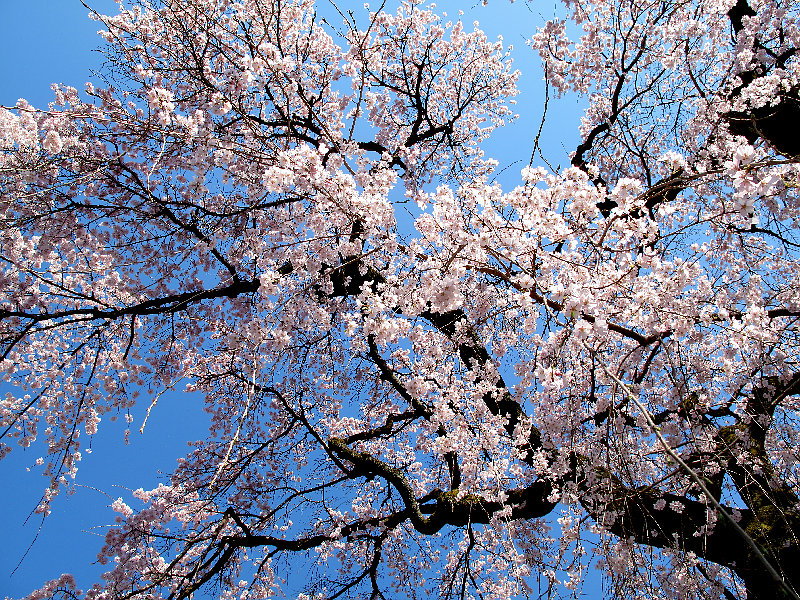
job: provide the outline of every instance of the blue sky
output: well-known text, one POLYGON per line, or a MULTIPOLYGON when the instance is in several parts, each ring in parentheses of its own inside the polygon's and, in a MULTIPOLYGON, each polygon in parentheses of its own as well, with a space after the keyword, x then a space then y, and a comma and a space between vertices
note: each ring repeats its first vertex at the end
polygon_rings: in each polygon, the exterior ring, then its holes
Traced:
MULTIPOLYGON (((39 447, 15 451, 0 463, 0 477, 8 489, 0 497, 0 512, 3 516, 3 549, 0 553, 0 597, 18 598, 65 571, 75 573, 80 588, 87 589, 104 569, 93 563, 102 544, 106 524, 112 523, 114 515, 108 506, 117 496, 127 496, 126 488, 155 487, 186 449, 186 441, 203 435, 203 416, 197 399, 174 394, 161 400, 142 435, 138 433, 140 414, 132 425, 131 446, 123 443, 124 423, 104 423, 92 443, 93 452, 83 458, 74 495, 60 497, 36 537, 42 518, 31 514, 47 481, 36 473, 26 471, 43 452, 39 447)), ((0 105, 11 106, 22 96, 35 106, 45 108, 52 98, 51 82, 62 82, 80 88, 102 64, 102 56, 96 50, 102 41, 95 35, 101 24, 89 20, 79 0, 0 0, 0 105)), ((503 33, 505 43, 515 45, 516 66, 524 72, 517 109, 522 118, 496 135, 486 148, 488 155, 499 159, 502 166, 511 165, 501 180, 517 183, 519 170, 527 164, 542 110, 543 92, 536 59, 525 45, 525 40, 545 18, 553 15, 555 3, 537 5, 535 9, 523 2, 509 4, 507 0, 493 0, 490 8, 459 6, 458 2, 439 3, 440 9, 455 17, 459 8, 466 10, 465 22, 478 19, 491 38, 503 33)), ((566 153, 575 148, 578 104, 573 100, 562 100, 550 106, 554 119, 545 133, 546 149, 562 165, 566 163, 566 153)), ((89 0, 99 12, 113 13, 117 5, 111 0, 89 0)), ((361 9, 362 2, 339 2, 341 8, 361 9)))

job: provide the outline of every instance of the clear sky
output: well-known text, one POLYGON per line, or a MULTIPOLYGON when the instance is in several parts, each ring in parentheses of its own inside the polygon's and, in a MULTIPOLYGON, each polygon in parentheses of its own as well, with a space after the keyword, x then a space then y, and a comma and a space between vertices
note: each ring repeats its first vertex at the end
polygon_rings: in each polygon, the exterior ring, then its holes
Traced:
MULTIPOLYGON (((18 598, 65 571, 75 574, 80 588, 87 589, 105 569, 93 563, 102 544, 106 524, 112 523, 114 515, 108 506, 117 496, 128 497, 125 488, 154 487, 172 470, 176 459, 185 453, 187 440, 203 437, 204 421, 197 399, 174 394, 161 400, 142 435, 138 434, 146 399, 132 426, 131 445, 123 445, 124 423, 101 423, 100 432, 92 442, 92 453, 81 462, 74 496, 60 497, 36 537, 42 518, 31 514, 47 482, 43 477, 26 471, 42 453, 41 447, 15 451, 0 463, 0 479, 7 489, 0 496, 0 514, 4 515, 0 551, 0 597, 18 598)), ((51 82, 63 82, 79 89, 102 64, 102 55, 96 51, 102 40, 94 34, 102 25, 87 18, 87 11, 78 0, 0 0, 0 105, 11 106, 22 96, 35 106, 45 108, 52 98, 51 82)), ((535 58, 523 42, 554 10, 554 0, 547 4, 537 3, 536 9, 521 1, 511 5, 507 0, 493 0, 488 9, 477 5, 469 9, 455 0, 439 3, 439 9, 456 18, 459 7, 467 12, 464 18, 467 23, 477 19, 492 39, 502 33, 505 43, 515 45, 515 65, 524 72, 517 107, 521 119, 497 134, 487 146, 487 154, 498 159, 503 167, 511 165, 503 179, 518 183, 517 174, 529 161, 532 141, 539 124, 543 100, 541 77, 535 58)), ((550 106, 552 121, 545 133, 546 149, 564 165, 566 154, 577 146, 577 103, 573 100, 562 100, 550 106)), ((111 0, 88 0, 99 12, 114 13, 117 5, 111 0)), ((361 9, 363 0, 338 3, 343 8, 361 9)))

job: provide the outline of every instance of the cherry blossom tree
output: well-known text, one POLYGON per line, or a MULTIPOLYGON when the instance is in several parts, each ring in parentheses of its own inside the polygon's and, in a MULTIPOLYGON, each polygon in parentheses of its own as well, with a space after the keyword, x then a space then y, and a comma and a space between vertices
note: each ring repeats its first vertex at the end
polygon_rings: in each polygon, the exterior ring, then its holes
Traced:
POLYGON ((1 370, 8 390, 0 405, 1 454, 36 443, 43 448, 42 468, 50 483, 38 511, 45 514, 74 477, 82 452, 108 416, 127 416, 137 400, 150 410, 166 390, 181 389, 211 414, 210 434, 179 461, 169 483, 112 504, 118 523, 108 531, 99 559, 110 568, 100 584, 81 592, 68 574, 28 597, 187 598, 200 593, 243 599, 302 592, 298 598, 489 598, 578 596, 589 567, 602 569, 609 598, 798 598, 800 391, 800 196, 800 94, 798 6, 781 0, 564 0, 561 19, 531 25, 530 47, 540 55, 548 92, 545 108, 565 93, 582 95, 588 104, 568 167, 558 168, 531 139, 534 155, 512 190, 492 182, 496 163, 480 151, 491 130, 511 120, 517 80, 509 52, 471 25, 448 21, 416 1, 322 18, 310 0, 145 0, 122 4, 117 16, 103 16, 108 83, 84 91, 54 85, 55 101, 44 111, 21 102, 0 111, 1 370), (317 574, 299 591, 286 580, 300 569, 317 574))

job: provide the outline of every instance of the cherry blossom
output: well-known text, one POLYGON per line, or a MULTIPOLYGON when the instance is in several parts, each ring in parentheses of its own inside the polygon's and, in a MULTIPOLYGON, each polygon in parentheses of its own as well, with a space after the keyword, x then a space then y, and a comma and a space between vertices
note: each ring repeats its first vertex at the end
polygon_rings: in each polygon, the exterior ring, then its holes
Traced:
POLYGON ((212 420, 207 439, 194 442, 165 485, 112 501, 114 519, 98 556, 109 572, 82 592, 68 574, 29 594, 30 600, 64 595, 92 600, 188 598, 200 590, 227 599, 439 596, 445 598, 577 597, 590 573, 600 568, 609 598, 798 598, 800 347, 800 213, 798 8, 775 0, 565 3, 552 22, 532 23, 528 50, 541 56, 549 96, 581 95, 588 105, 576 128, 583 138, 560 169, 533 141, 514 185, 501 186, 481 144, 495 129, 513 121, 518 78, 510 50, 478 29, 415 1, 323 17, 311 0, 163 0, 121 3, 118 16, 94 15, 103 29, 110 75, 104 87, 54 86, 54 103, 38 110, 24 101, 0 109, 0 372, 9 391, 0 402, 0 457, 20 447, 36 446, 48 484, 38 511, 45 514, 72 485, 91 439, 114 417, 131 422, 135 406, 155 420, 159 398, 173 389, 202 404, 212 420), (286 579, 297 565, 321 575, 300 589, 286 579))

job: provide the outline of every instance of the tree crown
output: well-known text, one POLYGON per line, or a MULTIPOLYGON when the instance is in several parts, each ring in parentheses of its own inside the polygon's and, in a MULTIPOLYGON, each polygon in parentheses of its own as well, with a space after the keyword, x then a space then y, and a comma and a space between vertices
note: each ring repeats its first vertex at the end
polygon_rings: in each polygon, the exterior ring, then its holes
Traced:
MULTIPOLYGON (((579 143, 565 169, 553 168, 534 138, 532 158, 513 190, 492 183, 496 162, 483 156, 480 142, 511 117, 518 76, 503 45, 418 3, 322 18, 311 0, 158 0, 102 17, 109 67, 107 84, 84 93, 59 85, 48 111, 24 103, 0 110, 0 370, 15 387, 0 403, 1 454, 42 439, 50 484, 38 511, 44 513, 75 471, 83 449, 106 414, 126 414, 142 394, 151 409, 163 391, 179 386, 202 400, 212 420, 209 435, 180 460, 168 484, 134 493, 142 508, 114 501, 118 524, 107 532, 100 560, 111 564, 103 582, 84 592, 86 598, 187 598, 206 588, 225 598, 264 598, 285 591, 288 564, 318 565, 322 576, 302 590, 304 597, 507 597, 577 595, 587 564, 600 564, 616 597, 798 599, 798 394, 798 253, 800 118, 797 6, 771 0, 565 3, 564 18, 541 24, 529 43, 541 56, 550 103, 567 92, 587 98, 579 143)), ((30 599, 79 593, 66 575, 31 594, 30 599)))

